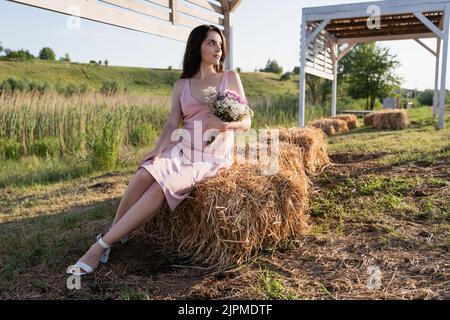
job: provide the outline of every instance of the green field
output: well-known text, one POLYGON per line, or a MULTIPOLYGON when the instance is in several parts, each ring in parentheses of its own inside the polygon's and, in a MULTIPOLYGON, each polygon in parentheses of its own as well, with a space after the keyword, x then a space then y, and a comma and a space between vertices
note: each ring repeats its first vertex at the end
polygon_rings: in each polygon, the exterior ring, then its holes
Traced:
MULTIPOLYGON (((180 70, 175 70, 147 68, 111 66, 56 62, 35 59, 28 61, 12 61, 0 60, 0 83, 9 78, 47 83, 53 86, 60 85, 68 86, 69 84, 78 85, 86 84, 91 90, 98 90, 101 86, 103 81, 110 80, 117 80, 132 93, 137 94, 151 94, 152 96, 167 95, 171 95, 174 82, 178 80, 181 74, 180 70)), ((270 94, 298 93, 298 81, 291 80, 287 81, 279 81, 280 75, 266 73, 242 72, 240 75, 247 96, 255 96, 263 94, 269 94, 266 89, 270 88, 270 94)))

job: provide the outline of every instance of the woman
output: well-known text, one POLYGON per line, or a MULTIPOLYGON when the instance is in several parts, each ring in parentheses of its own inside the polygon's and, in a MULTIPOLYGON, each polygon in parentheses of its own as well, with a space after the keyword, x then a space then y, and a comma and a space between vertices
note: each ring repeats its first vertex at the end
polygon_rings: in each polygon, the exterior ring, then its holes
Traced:
POLYGON ((184 57, 182 77, 174 85, 171 112, 155 148, 146 155, 131 180, 120 203, 114 220, 108 232, 104 235, 98 235, 97 240, 76 264, 68 267, 67 272, 76 275, 82 275, 93 272, 100 262, 107 263, 111 245, 120 239, 125 242, 129 233, 144 224, 156 214, 166 200, 171 210, 175 209, 189 194, 197 183, 207 177, 215 175, 218 169, 232 165, 232 151, 229 137, 223 134, 237 129, 245 131, 251 128, 251 117, 235 122, 223 122, 217 117, 211 114, 202 94, 202 90, 211 86, 223 92, 227 89, 236 91, 241 97, 245 98, 243 87, 237 72, 223 70, 227 52, 224 35, 221 30, 212 25, 201 25, 192 30, 189 36, 184 57), (216 138, 205 141, 204 134, 213 130, 220 132, 216 138), (179 126, 181 120, 183 120, 183 135, 175 139, 173 137, 179 126))

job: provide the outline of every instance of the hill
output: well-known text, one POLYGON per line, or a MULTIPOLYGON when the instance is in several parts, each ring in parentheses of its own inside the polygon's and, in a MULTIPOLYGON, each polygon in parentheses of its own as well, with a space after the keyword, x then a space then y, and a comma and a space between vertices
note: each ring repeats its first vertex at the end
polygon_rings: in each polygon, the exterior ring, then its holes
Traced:
MULTIPOLYGON (((166 95, 172 93, 173 83, 181 76, 181 70, 174 69, 170 70, 166 69, 113 66, 96 65, 92 64, 48 61, 36 59, 28 61, 16 61, 0 60, 0 83, 9 78, 14 78, 29 81, 36 81, 40 83, 47 83, 54 87, 58 85, 66 86, 70 84, 79 85, 85 84, 90 88, 96 90, 100 88, 103 81, 112 80, 120 81, 129 91, 137 94, 150 92, 154 95, 166 95)), ((298 93, 298 80, 279 81, 280 76, 276 74, 255 72, 242 72, 240 75, 247 96, 252 96, 264 94, 268 92, 275 94, 282 94, 287 92, 298 93)))

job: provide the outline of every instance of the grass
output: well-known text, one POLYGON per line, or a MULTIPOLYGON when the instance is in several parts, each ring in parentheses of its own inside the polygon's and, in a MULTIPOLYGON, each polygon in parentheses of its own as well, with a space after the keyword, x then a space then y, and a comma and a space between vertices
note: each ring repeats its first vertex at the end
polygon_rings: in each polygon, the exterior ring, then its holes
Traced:
MULTIPOLYGON (((181 74, 181 70, 174 69, 170 70, 166 69, 131 67, 93 65, 82 63, 66 63, 47 61, 37 59, 29 61, 12 61, 0 60, 0 83, 9 78, 15 78, 21 80, 26 80, 35 81, 39 83, 47 83, 52 86, 62 85, 66 86, 70 84, 77 86, 84 84, 87 85, 90 90, 99 91, 104 81, 115 79, 119 79, 122 86, 126 87, 128 92, 138 95, 145 95, 166 96, 171 95, 175 81, 178 80, 181 74)), ((246 96, 258 96, 267 94, 267 87, 272 94, 277 94, 294 93, 298 92, 298 80, 279 81, 280 75, 256 72, 242 72, 240 74, 243 85, 246 89, 246 96)))
POLYGON ((94 279, 85 280, 82 291, 70 292, 65 287, 64 267, 76 260, 92 241, 93 236, 108 226, 144 148, 125 148, 121 150, 121 165, 114 171, 95 171, 80 165, 76 159, 54 160, 32 157, 3 162, 0 173, 0 298, 96 298, 131 299, 214 298, 315 299, 375 298, 380 299, 403 298, 445 298, 448 272, 443 268, 450 245, 450 168, 449 138, 450 126, 448 111, 445 130, 436 130, 434 121, 430 121, 430 108, 410 109, 410 121, 415 124, 403 131, 381 131, 363 128, 328 138, 330 155, 335 164, 313 179, 313 194, 310 206, 312 232, 309 236, 290 242, 281 250, 266 249, 255 261, 232 272, 212 276, 195 267, 178 262, 172 255, 155 246, 151 236, 139 230, 127 244, 116 247, 112 253, 111 264, 100 268, 94 279), (382 290, 371 291, 366 288, 367 264, 380 266, 384 280, 382 290))
POLYGON ((261 270, 258 281, 258 289, 263 295, 266 299, 271 300, 292 300, 297 299, 296 295, 287 288, 286 287, 281 278, 277 273, 270 270, 266 268, 265 270, 261 270))

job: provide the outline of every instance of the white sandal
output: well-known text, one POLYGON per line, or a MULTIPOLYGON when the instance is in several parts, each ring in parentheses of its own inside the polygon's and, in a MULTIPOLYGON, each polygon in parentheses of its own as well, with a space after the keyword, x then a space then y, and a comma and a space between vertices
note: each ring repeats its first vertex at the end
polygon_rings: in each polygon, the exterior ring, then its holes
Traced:
MULTIPOLYGON (((105 264, 108 262, 111 249, 109 248, 104 252, 100 258, 100 262, 104 264, 105 264)), ((129 237, 130 236, 126 235, 120 239, 120 241, 123 245, 124 244, 129 241, 129 237)), ((96 239, 97 240, 103 235, 101 234, 99 234, 96 239)), ((111 227, 108 229, 110 230, 113 228, 111 227)))
MULTIPOLYGON (((100 258, 100 262, 104 264, 106 264, 108 262, 111 249, 112 248, 107 248, 103 253, 100 258)), ((99 234, 98 236, 97 234, 96 241, 98 241, 102 238, 103 234, 99 234)))
MULTIPOLYGON (((76 276, 80 276, 88 274, 93 272, 94 268, 83 262, 79 260, 74 264, 76 265, 72 265, 67 268, 66 273, 71 274, 76 276)), ((111 245, 108 244, 102 239, 101 234, 97 237, 97 241, 100 245, 101 246, 108 251, 109 251, 111 245)))

